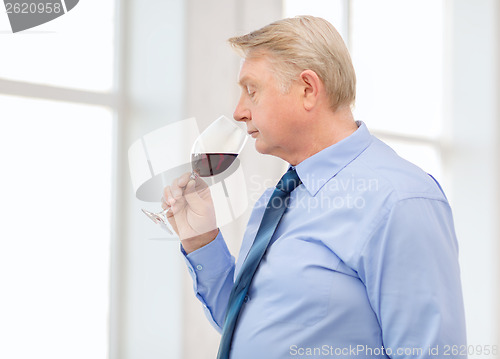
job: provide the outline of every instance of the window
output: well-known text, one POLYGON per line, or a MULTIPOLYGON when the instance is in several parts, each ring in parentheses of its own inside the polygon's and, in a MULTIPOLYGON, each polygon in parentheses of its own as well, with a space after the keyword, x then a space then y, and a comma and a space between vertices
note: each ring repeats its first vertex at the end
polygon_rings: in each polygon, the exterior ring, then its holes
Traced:
POLYGON ((1 18, 2 54, 0 61, 0 134, 0 160, 2 164, 0 215, 2 219, 0 230, 0 335, 2 339, 0 357, 14 359, 49 357, 53 359, 80 358, 106 358, 108 351, 108 333, 111 201, 113 125, 116 109, 113 103, 114 19, 114 2, 98 3, 80 2, 71 12, 39 27, 11 35, 6 16, 1 18))
POLYGON ((107 92, 112 91, 113 79, 114 37, 114 1, 104 1, 96 4, 80 1, 75 8, 66 14, 50 22, 26 31, 9 35, 10 27, 7 21, 7 16, 2 16, 0 23, 2 34, 2 56, 0 60, 0 78, 28 83, 33 83, 92 91, 107 92))

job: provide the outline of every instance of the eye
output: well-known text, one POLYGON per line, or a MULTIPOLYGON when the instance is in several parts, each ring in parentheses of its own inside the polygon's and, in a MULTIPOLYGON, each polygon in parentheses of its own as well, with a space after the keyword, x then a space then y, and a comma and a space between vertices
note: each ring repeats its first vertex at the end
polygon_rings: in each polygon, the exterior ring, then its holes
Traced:
POLYGON ((253 98, 255 94, 255 90, 251 89, 252 88, 247 87, 247 92, 250 97, 253 98))

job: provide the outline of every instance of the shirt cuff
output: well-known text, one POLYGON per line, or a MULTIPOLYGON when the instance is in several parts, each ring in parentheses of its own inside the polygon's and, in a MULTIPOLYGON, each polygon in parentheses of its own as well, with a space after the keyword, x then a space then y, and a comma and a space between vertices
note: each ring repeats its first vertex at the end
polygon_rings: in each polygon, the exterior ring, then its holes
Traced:
POLYGON ((184 255, 185 260, 189 271, 192 276, 196 276, 201 281, 215 277, 226 271, 233 263, 233 259, 223 238, 221 231, 219 231, 218 235, 213 241, 202 247, 188 254, 184 250, 181 244, 181 251, 184 255))

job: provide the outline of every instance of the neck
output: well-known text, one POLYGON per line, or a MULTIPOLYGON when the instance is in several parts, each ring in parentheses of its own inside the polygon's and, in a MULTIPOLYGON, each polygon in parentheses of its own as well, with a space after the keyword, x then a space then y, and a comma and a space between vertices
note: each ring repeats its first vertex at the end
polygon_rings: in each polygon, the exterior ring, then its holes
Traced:
POLYGON ((350 107, 338 108, 335 112, 330 111, 320 114, 309 119, 300 134, 300 140, 297 144, 296 152, 290 153, 290 158, 284 159, 292 165, 296 165, 315 154, 328 147, 346 138, 356 131, 358 127, 354 120, 350 107))

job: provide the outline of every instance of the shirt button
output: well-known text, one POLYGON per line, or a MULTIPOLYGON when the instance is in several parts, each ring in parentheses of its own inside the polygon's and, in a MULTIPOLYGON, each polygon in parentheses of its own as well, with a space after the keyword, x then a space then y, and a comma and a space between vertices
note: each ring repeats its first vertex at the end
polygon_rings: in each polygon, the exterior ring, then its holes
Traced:
POLYGON ((246 303, 249 299, 249 297, 247 294, 244 298, 244 302, 246 303))
POLYGON ((203 268, 203 266, 201 265, 197 265, 196 268, 197 270, 201 271, 203 268))

